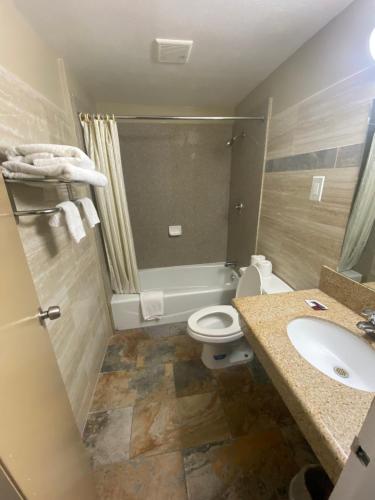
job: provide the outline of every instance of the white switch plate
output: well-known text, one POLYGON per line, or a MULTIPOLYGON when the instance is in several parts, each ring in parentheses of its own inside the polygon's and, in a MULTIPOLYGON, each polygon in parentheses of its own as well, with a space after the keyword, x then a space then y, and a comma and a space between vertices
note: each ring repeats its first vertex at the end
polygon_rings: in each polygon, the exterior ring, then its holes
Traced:
POLYGON ((325 179, 325 176, 313 176, 310 194, 309 199, 312 201, 321 201, 325 179))
POLYGON ((180 225, 173 225, 168 227, 169 236, 174 237, 183 235, 182 234, 182 226, 180 225))

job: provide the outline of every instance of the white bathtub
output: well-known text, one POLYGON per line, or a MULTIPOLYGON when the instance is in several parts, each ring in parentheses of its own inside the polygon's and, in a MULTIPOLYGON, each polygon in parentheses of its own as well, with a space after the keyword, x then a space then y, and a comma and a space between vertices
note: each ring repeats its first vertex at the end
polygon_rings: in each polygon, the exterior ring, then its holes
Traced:
POLYGON ((162 290, 164 294, 165 315, 159 320, 144 321, 141 314, 139 296, 138 294, 113 294, 111 302, 111 308, 116 329, 126 329, 186 321, 192 313, 204 307, 220 304, 230 304, 231 300, 235 295, 238 279, 237 275, 232 269, 224 267, 224 263, 216 263, 147 269, 139 271, 141 287, 142 291, 153 290, 162 290))

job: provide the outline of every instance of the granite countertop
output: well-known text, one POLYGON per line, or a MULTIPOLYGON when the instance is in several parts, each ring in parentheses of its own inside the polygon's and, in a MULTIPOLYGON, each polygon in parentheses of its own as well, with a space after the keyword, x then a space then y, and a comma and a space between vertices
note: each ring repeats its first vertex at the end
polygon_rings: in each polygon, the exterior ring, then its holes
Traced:
POLYGON ((355 326, 358 321, 364 319, 318 289, 286 293, 237 298, 232 301, 248 328, 244 329, 247 338, 260 361, 283 398, 294 418, 333 482, 336 482, 349 454, 354 436, 359 432, 375 394, 353 389, 333 380, 319 371, 302 358, 290 341, 287 335, 287 325, 292 319, 303 316, 320 317, 338 323, 359 336, 364 336, 355 326), (313 311, 303 300, 316 298, 328 307, 328 311, 313 311))

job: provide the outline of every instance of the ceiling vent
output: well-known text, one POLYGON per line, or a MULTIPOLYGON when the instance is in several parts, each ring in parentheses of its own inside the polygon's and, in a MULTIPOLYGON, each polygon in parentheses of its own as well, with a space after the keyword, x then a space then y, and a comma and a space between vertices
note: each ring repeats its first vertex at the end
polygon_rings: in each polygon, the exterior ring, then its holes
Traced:
POLYGON ((155 40, 157 48, 157 61, 161 63, 180 64, 184 64, 188 62, 191 53, 193 42, 192 40, 182 40, 160 39, 158 38, 155 40))

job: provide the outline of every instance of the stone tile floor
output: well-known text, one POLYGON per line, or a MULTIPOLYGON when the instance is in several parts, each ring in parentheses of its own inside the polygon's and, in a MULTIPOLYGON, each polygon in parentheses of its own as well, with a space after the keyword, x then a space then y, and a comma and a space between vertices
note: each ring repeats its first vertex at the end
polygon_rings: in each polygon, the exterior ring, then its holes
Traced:
POLYGON ((119 332, 111 337, 98 382, 84 434, 84 441, 90 453, 100 500, 286 500, 289 482, 296 472, 306 463, 317 463, 317 460, 261 366, 256 360, 249 364, 222 370, 208 370, 200 360, 201 345, 186 334, 186 323, 119 332))

